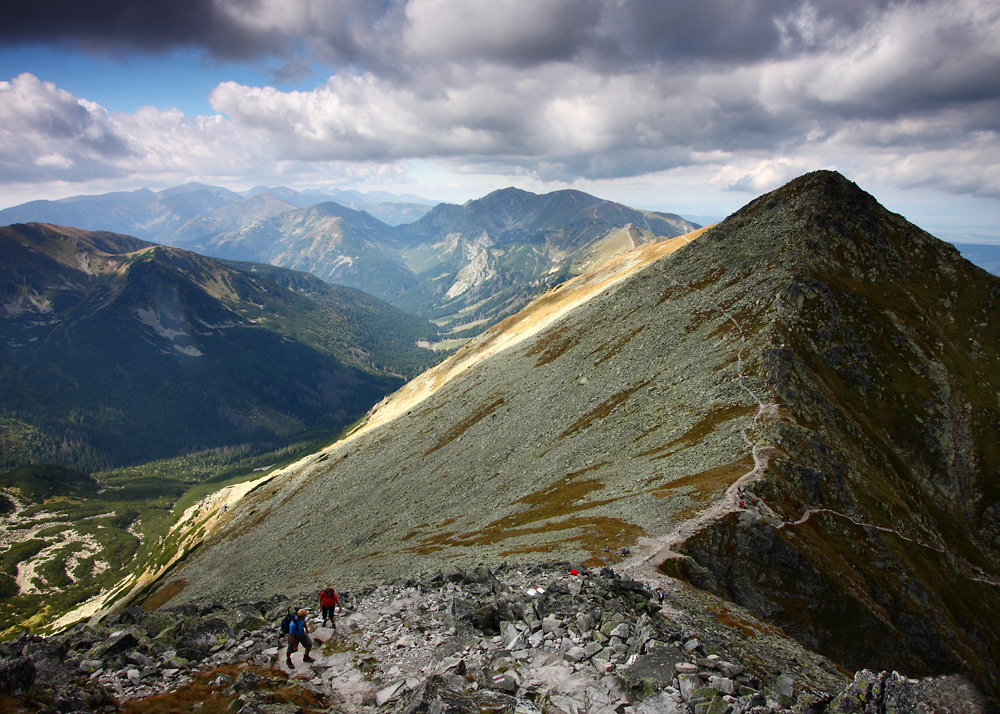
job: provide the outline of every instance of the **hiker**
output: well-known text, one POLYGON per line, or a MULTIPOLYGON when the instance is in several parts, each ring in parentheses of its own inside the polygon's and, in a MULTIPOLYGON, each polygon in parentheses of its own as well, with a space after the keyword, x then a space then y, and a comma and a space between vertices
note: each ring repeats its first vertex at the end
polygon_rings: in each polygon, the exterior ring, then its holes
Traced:
POLYGON ((662 605, 664 601, 665 594, 661 587, 656 588, 656 594, 658 603, 662 605))
POLYGON ((286 663, 289 668, 293 668, 291 654, 298 649, 298 643, 303 644, 305 648, 303 662, 313 662, 314 660, 308 655, 313 645, 312 640, 309 636, 309 626, 305 619, 309 612, 307 609, 299 609, 296 616, 289 625, 289 640, 286 655, 286 663))
POLYGON ((323 624, 320 626, 324 626, 328 616, 332 626, 335 630, 334 611, 335 606, 339 609, 342 614, 343 609, 340 603, 338 595, 332 586, 327 587, 319 593, 319 601, 322 612, 323 624))

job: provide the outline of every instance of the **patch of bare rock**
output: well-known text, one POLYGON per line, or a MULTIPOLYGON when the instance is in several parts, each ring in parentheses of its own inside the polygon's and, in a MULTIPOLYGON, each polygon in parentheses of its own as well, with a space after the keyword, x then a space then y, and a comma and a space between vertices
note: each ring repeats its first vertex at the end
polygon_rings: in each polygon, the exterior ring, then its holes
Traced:
POLYGON ((511 714, 683 714, 955 712, 989 712, 988 704, 965 679, 957 676, 918 681, 893 673, 858 672, 851 682, 827 661, 774 632, 755 635, 749 618, 739 627, 723 626, 732 616, 713 618, 690 614, 692 590, 658 593, 609 569, 593 571, 568 563, 549 563, 530 567, 444 571, 427 580, 383 585, 360 592, 341 594, 348 607, 332 629, 313 617, 316 645, 308 664, 299 650, 287 668, 278 624, 287 611, 312 604, 307 596, 228 606, 212 603, 144 612, 135 605, 97 625, 79 625, 50 639, 28 634, 0 646, 0 700, 12 711, 60 713, 119 711, 127 702, 178 691, 199 678, 233 714, 288 714, 317 711, 417 714, 504 712, 511 714), (289 703, 288 687, 301 691, 316 706, 289 703))

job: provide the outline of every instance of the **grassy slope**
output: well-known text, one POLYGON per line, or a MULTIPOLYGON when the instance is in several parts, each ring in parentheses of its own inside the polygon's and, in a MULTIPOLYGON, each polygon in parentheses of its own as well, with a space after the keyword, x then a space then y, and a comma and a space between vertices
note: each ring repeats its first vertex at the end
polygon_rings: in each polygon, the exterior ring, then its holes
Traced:
POLYGON ((317 429, 329 433, 354 420, 391 390, 438 359, 432 351, 416 347, 417 339, 434 340, 435 327, 356 291, 332 288, 295 292, 251 272, 236 271, 190 252, 151 246, 127 237, 35 226, 5 228, 0 247, 6 262, 2 283, 6 299, 23 307, 3 321, 8 349, 0 369, 3 402, 0 414, 0 439, 5 445, 1 467, 49 461, 91 470, 219 447, 254 443, 258 451, 269 451, 317 429), (164 338, 138 323, 137 313, 152 310, 168 332, 182 336, 164 338), (178 347, 202 353, 194 357, 177 351, 178 347), (78 269, 83 260, 90 274, 78 269))

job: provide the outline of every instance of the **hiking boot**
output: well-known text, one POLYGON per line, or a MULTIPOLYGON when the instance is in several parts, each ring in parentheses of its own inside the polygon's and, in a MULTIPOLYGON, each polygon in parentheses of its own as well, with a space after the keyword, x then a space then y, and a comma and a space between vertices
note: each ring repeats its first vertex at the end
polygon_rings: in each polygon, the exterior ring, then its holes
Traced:
POLYGON ((303 659, 304 662, 308 662, 310 663, 315 661, 314 659, 309 656, 304 656, 303 659))

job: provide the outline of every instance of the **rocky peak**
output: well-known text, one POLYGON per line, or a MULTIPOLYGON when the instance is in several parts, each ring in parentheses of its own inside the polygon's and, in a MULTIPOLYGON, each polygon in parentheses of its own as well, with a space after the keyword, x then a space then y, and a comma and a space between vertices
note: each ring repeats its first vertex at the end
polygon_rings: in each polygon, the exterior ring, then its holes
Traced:
POLYGON ((665 586, 682 580, 736 603, 847 669, 898 670, 911 677, 967 671, 993 692, 1000 691, 1000 624, 996 434, 1000 432, 997 282, 836 174, 818 171, 759 199, 698 238, 619 280, 609 265, 548 293, 417 382, 420 397, 341 443, 282 471, 228 514, 222 527, 173 576, 188 583, 176 599, 196 602, 228 592, 270 592, 286 579, 336 577, 357 585, 448 564, 562 557, 596 568, 609 565, 665 586), (218 576, 232 566, 249 573, 244 583, 218 576), (297 548, 302 562, 289 563, 278 543, 297 548), (351 544, 331 553, 321 543, 351 544), (573 292, 584 283, 595 287, 584 295, 573 292))

